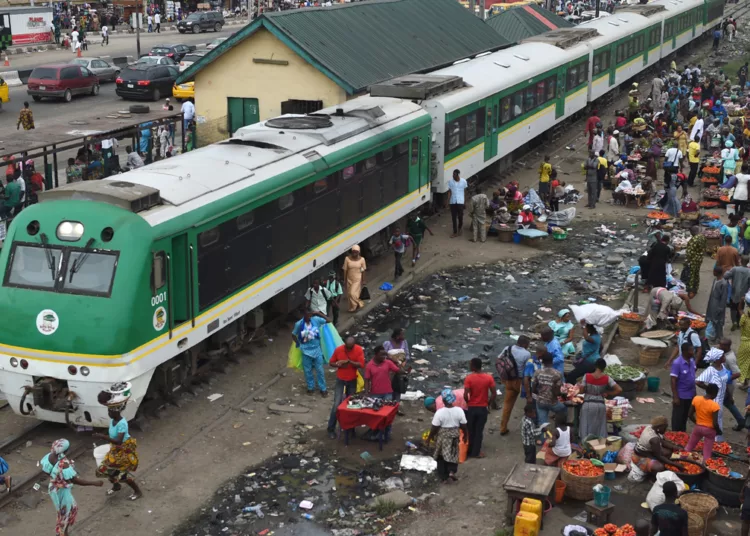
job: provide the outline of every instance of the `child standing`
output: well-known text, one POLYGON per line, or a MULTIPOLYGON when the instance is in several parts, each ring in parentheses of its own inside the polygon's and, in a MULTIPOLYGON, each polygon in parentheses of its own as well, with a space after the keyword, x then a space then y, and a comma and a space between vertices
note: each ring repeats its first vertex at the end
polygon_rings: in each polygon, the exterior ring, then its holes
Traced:
POLYGON ((413 241, 413 252, 412 265, 413 267, 420 257, 420 247, 424 234, 425 230, 434 236, 432 232, 418 215, 411 215, 407 222, 407 229, 413 241))
POLYGON ((521 425, 521 434, 524 453, 524 461, 528 464, 536 464, 536 427, 535 423, 536 415, 536 409, 534 404, 526 404, 524 411, 524 416, 521 425))
POLYGON ((405 272, 404 271, 401 261, 407 245, 411 237, 405 234, 402 234, 399 226, 395 226, 391 237, 388 244, 391 245, 394 252, 395 260, 395 266, 394 279, 396 279, 405 272))

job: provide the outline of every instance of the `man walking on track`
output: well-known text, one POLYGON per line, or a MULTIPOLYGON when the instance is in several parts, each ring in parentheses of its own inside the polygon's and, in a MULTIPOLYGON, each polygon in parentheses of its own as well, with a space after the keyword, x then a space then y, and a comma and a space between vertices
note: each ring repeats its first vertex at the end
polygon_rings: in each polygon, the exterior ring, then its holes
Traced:
POLYGON ((450 192, 450 197, 449 201, 453 227, 453 233, 450 237, 456 237, 461 233, 463 225, 463 215, 465 200, 465 191, 468 187, 468 183, 465 179, 461 178, 459 170, 454 170, 452 179, 448 185, 450 192))

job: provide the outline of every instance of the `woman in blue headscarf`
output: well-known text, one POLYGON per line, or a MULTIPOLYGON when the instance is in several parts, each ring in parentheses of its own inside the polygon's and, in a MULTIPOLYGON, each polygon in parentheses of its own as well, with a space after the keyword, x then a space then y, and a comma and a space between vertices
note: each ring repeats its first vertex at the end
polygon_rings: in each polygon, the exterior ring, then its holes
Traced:
POLYGON ((728 139, 725 143, 725 148, 721 152, 721 156, 723 164, 724 177, 726 178, 735 174, 736 163, 739 158, 739 153, 734 147, 734 142, 728 139))
POLYGON ((574 332, 573 331, 574 325, 571 319, 571 313, 569 309, 563 309, 558 312, 558 320, 550 321, 548 325, 552 330, 556 338, 562 347, 563 353, 565 356, 574 355, 576 350, 573 341, 574 332))
POLYGON ((103 486, 103 481, 87 481, 79 478, 71 462, 65 454, 71 445, 67 439, 59 439, 52 444, 51 451, 40 462, 41 469, 51 478, 48 487, 48 493, 57 511, 56 536, 68 536, 70 527, 75 523, 78 511, 76 502, 72 494, 73 484, 84 486, 103 486))
POLYGON ((441 395, 444 406, 436 411, 432 421, 432 427, 427 439, 428 445, 436 436, 434 457, 437 462, 437 473, 443 483, 449 483, 457 480, 456 474, 458 467, 460 431, 468 438, 467 420, 464 411, 460 408, 454 406, 456 399, 452 389, 443 389, 441 395))

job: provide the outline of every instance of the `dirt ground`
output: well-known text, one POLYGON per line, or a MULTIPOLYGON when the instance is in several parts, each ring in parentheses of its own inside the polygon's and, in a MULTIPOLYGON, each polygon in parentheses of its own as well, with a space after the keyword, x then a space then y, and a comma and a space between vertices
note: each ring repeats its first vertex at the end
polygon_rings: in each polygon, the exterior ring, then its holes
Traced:
MULTIPOLYGON (((397 419, 392 440, 381 453, 375 444, 355 440, 346 448, 341 440, 329 440, 325 429, 332 399, 306 396, 301 374, 285 369, 291 326, 287 324, 239 356, 241 361, 198 391, 197 396, 183 395, 180 407, 169 408, 145 429, 133 433, 138 441, 141 464, 137 474, 145 496, 137 502, 128 501, 126 491, 107 498, 104 488, 76 487, 74 492, 79 504, 79 518, 72 534, 107 534, 114 530, 137 534, 189 534, 190 521, 209 514, 219 497, 233 492, 237 476, 275 465, 279 456, 287 452, 310 458, 318 456, 352 473, 375 468, 384 477, 383 466, 398 475, 397 459, 404 450, 404 442, 428 427, 430 416, 420 402, 404 402, 404 416, 397 419), (305 413, 271 411, 269 404, 308 409, 305 413), (206 396, 217 392, 224 396, 211 403, 206 396), (368 462, 360 457, 365 449, 373 458, 368 462)), ((467 532, 489 536, 504 527, 505 495, 501 486, 514 463, 523 461, 519 430, 521 407, 518 403, 509 427, 514 432, 502 438, 499 433, 499 412, 492 412, 485 431, 485 458, 461 465, 459 484, 442 488, 427 480, 419 484, 419 492, 435 492, 414 509, 377 524, 381 532, 416 536, 467 532)), ((463 238, 450 239, 450 215, 445 211, 430 218, 428 223, 437 236, 425 238, 421 261, 403 277, 389 295, 375 289, 392 274, 389 255, 369 263, 372 303, 354 319, 342 314, 342 333, 356 322, 374 318, 397 293, 422 278, 447 269, 503 260, 511 267, 522 259, 544 259, 549 244, 536 248, 489 240, 485 245, 468 242, 468 231, 463 238)), ((43 492, 26 491, 0 513, 0 533, 14 535, 51 534, 55 523, 54 509, 43 492)), ((582 199, 576 206, 578 214, 571 227, 599 221, 643 236, 646 209, 615 207, 605 201, 590 211, 582 199)), ((580 165, 584 157, 583 125, 578 125, 549 152, 563 179, 584 191, 580 165)), ((645 494, 626 488, 621 497, 614 493, 611 501, 617 504, 616 521, 647 515, 638 507, 645 494)), ((669 412, 668 397, 661 395, 653 405, 634 403, 631 422, 647 422, 652 415, 669 412)), ((558 534, 563 523, 582 509, 581 504, 554 510, 542 534, 558 534)), ((537 181, 536 169, 544 153, 530 153, 525 167, 511 177, 530 186, 537 181)), ((218 522, 199 534, 258 534, 264 529, 258 524, 237 530, 218 522)), ((89 453, 75 461, 77 470, 85 478, 93 478, 94 461, 89 453)), ((714 524, 713 531, 736 530, 737 515, 728 512, 714 524)), ((698 309, 705 308, 711 261, 704 262, 701 294, 697 299, 698 309)), ((298 524, 284 529, 287 534, 326 534, 311 525, 298 524)), ((612 351, 629 358, 626 346, 617 341, 612 351)), ((743 443, 744 435, 728 432, 730 442, 743 443)), ((614 107, 600 111, 606 122, 612 120, 614 107)), ((651 373, 659 375, 666 386, 666 372, 657 367, 651 373)), ((40 459, 46 445, 34 445, 35 453, 40 459)), ((604 191, 601 198, 606 201, 611 195, 604 191)), ((556 288, 552 284, 550 294, 554 299, 556 288)), ((333 384, 333 374, 328 374, 329 385, 333 384)))

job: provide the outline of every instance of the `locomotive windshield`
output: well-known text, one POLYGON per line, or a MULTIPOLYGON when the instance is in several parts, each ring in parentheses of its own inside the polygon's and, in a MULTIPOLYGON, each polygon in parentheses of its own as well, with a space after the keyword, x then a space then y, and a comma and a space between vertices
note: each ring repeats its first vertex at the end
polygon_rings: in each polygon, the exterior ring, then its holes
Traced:
POLYGON ((10 263, 6 272, 4 285, 10 287, 18 287, 66 293, 102 296, 110 295, 118 258, 117 253, 97 251, 84 248, 59 247, 50 245, 15 243, 10 256, 10 263))

